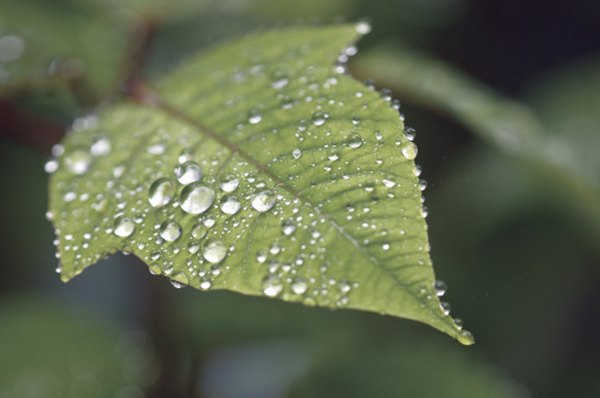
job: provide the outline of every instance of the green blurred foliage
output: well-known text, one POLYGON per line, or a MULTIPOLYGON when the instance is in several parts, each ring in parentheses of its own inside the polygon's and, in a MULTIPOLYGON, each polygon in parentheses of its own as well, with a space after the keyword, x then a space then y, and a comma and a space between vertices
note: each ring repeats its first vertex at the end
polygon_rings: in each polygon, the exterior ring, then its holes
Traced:
MULTIPOLYGON (((419 161, 430 184, 425 196, 432 215, 428 218, 433 257, 438 276, 448 283, 453 312, 467 321, 479 342, 468 350, 418 324, 352 311, 330 311, 219 292, 206 293, 176 290, 148 274, 145 266, 122 257, 102 264, 65 286, 58 284, 51 244, 53 236, 43 216, 46 206, 43 164, 45 157, 0 136, 0 256, 4 270, 0 279, 0 365, 9 352, 21 353, 19 372, 36 372, 36 356, 52 345, 56 356, 45 356, 46 366, 68 375, 64 353, 90 341, 91 357, 110 356, 110 350, 92 351, 96 340, 113 345, 122 321, 137 322, 156 345, 161 374, 148 376, 146 396, 208 396, 244 385, 243 377, 270 360, 282 369, 298 355, 304 363, 277 396, 475 396, 599 396, 598 369, 600 320, 600 261, 598 237, 584 219, 590 203, 600 203, 595 193, 587 196, 588 205, 567 181, 489 146, 468 128, 395 89, 408 123, 418 129, 419 161), (246 366, 227 373, 219 361, 227 353, 245 354, 247 344, 257 344, 246 366), (299 347, 282 356, 269 349, 284 339, 299 347), (57 296, 59 308, 49 309, 39 300, 57 296), (170 391, 157 395, 165 374, 171 379, 170 391), (73 301, 85 307, 73 321, 73 301)), ((561 67, 552 70, 533 43, 526 54, 539 58, 535 81, 523 81, 529 71, 523 52, 502 52, 487 20, 479 19, 482 3, 451 0, 284 2, 272 0, 184 2, 144 1, 0 1, 0 53, 7 44, 10 54, 0 57, 1 98, 34 115, 44 115, 65 125, 94 105, 117 95, 124 82, 123 69, 138 22, 150 17, 163 22, 152 43, 142 74, 159 77, 193 52, 232 36, 295 20, 371 19, 373 31, 358 47, 362 51, 385 42, 397 47, 411 46, 437 54, 450 54, 473 70, 473 58, 492 68, 476 71, 478 76, 501 76, 491 84, 502 91, 525 89, 523 102, 540 122, 543 142, 566 159, 576 159, 579 166, 563 165, 574 174, 598 183, 600 71, 597 54, 574 60, 575 51, 558 44, 571 39, 570 48, 581 48, 581 38, 562 33, 593 26, 594 1, 583 1, 572 9, 585 11, 579 25, 565 14, 560 37, 545 37, 550 54, 564 54, 561 67), (58 75, 47 72, 54 59, 79 59, 73 65, 86 86, 73 88, 68 62, 58 75), (2 43, 2 38, 17 35, 26 40, 21 60, 13 59, 20 45, 13 38, 2 43), (506 75, 512 78, 508 89, 499 83, 506 75)), ((395 88, 384 76, 365 69, 360 76, 395 88)), ((529 5, 498 2, 497 9, 517 13, 529 5)), ((516 49, 533 42, 525 34, 512 44, 516 49)), ((514 36, 512 24, 502 31, 502 41, 514 36)), ((534 10, 542 18, 554 8, 534 10)), ((266 397, 269 379, 259 383, 266 397)), ((527 20, 533 34, 539 21, 527 20)), ((106 383, 88 396, 103 393, 106 383)), ((137 391, 129 390, 122 395, 136 397, 137 391)), ((8 128, 2 119, 0 131, 8 128)))

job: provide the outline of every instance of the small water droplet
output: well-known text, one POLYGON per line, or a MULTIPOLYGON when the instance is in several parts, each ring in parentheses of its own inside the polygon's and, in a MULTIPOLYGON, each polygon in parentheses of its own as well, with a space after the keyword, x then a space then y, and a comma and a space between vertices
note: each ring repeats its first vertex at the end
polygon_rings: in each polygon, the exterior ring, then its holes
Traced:
POLYGON ((204 258, 209 262, 215 264, 221 262, 225 257, 227 253, 227 249, 221 241, 216 240, 212 240, 207 243, 204 248, 202 253, 204 258))
POLYGON ((414 128, 410 127, 406 127, 404 130, 404 135, 408 141, 413 141, 416 135, 416 131, 414 128))
POLYGON ((297 278, 292 282, 291 286, 292 292, 295 294, 300 295, 304 294, 307 290, 308 286, 307 282, 303 279, 301 278, 297 278))
POLYGON ((297 160, 298 159, 300 159, 302 155, 302 151, 299 149, 297 148, 292 151, 292 157, 297 160))
POLYGON ((45 172, 49 174, 53 173, 58 169, 59 165, 58 161, 55 159, 50 159, 45 163, 44 168, 45 172))
POLYGON ((272 81, 271 87, 277 90, 279 90, 283 88, 289 83, 289 79, 287 77, 283 77, 276 80, 273 83, 272 81))
POLYGON ((282 231, 284 235, 288 236, 294 233, 296 229, 296 226, 293 220, 288 220, 284 222, 282 226, 282 231))
POLYGON ((203 239, 206 235, 207 234, 207 230, 203 224, 201 223, 197 223, 192 227, 191 234, 194 239, 198 239, 199 240, 203 239))
POLYGON ((167 221, 162 223, 160 227, 160 236, 165 240, 171 242, 176 241, 181 235, 181 227, 175 222, 171 221, 167 221))
POLYGON ((258 111, 259 110, 251 110, 248 117, 248 122, 251 124, 255 125, 261 122, 262 118, 262 117, 258 111))
POLYGON ((440 280, 436 280, 434 284, 434 289, 436 293, 437 296, 439 297, 443 296, 446 292, 447 290, 447 286, 444 282, 440 280))
POLYGON ((233 215, 237 213, 241 209, 241 205, 238 199, 234 196, 229 195, 224 197, 221 201, 221 203, 220 208, 222 212, 229 215, 233 215))
POLYGON ((357 134, 353 134, 346 143, 349 148, 354 149, 361 147, 363 144, 363 140, 361 136, 357 134))
POLYGON ((238 187, 239 185, 239 181, 237 177, 234 175, 230 174, 225 176, 221 179, 220 185, 219 185, 221 190, 228 193, 235 191, 238 187))
POLYGON ((180 199, 181 201, 181 208, 186 212, 190 214, 199 214, 203 213, 210 208, 214 200, 215 193, 212 189, 197 183, 191 183, 185 187, 181 193, 180 199))
POLYGON ((383 179, 382 181, 385 187, 389 188, 393 188, 396 184, 396 182, 388 179, 383 179))
POLYGON ((382 247, 382 250, 387 251, 390 249, 390 244, 388 243, 383 243, 381 247, 382 247))
POLYGON ((445 315, 449 315, 450 313, 451 307, 449 303, 445 302, 441 301, 443 302, 440 302, 440 306, 442 311, 445 315))
POLYGON ((170 180, 166 178, 159 178, 153 182, 150 186, 148 193, 148 200, 152 207, 156 208, 161 207, 166 205, 170 202, 173 197, 176 188, 174 183, 170 180))
POLYGON ((82 149, 75 149, 70 152, 65 158, 65 164, 68 170, 77 175, 82 175, 86 173, 89 169, 91 165, 92 161, 92 156, 86 151, 82 149))
POLYGON ((119 237, 128 237, 132 235, 135 229, 135 225, 134 221, 130 218, 126 217, 119 217, 115 222, 114 230, 114 234, 119 237))
POLYGON ((180 183, 184 185, 199 181, 202 177, 202 170, 200 166, 196 163, 192 161, 188 161, 175 167, 174 171, 177 178, 180 183))
POLYGON ((326 122, 329 117, 330 116, 326 113, 322 112, 315 112, 312 116, 312 123, 316 126, 322 126, 326 122))
POLYGON ((90 148, 90 153, 94 156, 105 156, 111 153, 111 142, 109 138, 105 136, 100 136, 95 138, 90 148))
POLYGON ((409 160, 413 160, 416 158, 418 151, 417 146, 413 143, 412 142, 408 142, 405 146, 402 147, 401 152, 404 157, 409 160))
POLYGON ((161 143, 157 143, 157 144, 150 145, 150 146, 146 148, 146 149, 149 154, 156 155, 160 155, 164 154, 166 150, 166 146, 165 145, 161 143))
POLYGON ((283 285, 279 277, 272 275, 267 275, 263 280, 263 291, 266 296, 270 297, 274 297, 278 295, 283 289, 283 285))
POLYGON ((428 184, 426 180, 423 179, 419 181, 418 186, 420 191, 423 191, 427 188, 428 184))
POLYGON ((355 26, 355 29, 357 33, 364 35, 370 33, 371 31, 371 25, 367 22, 363 21, 359 21, 355 26))
POLYGON ((273 192, 269 190, 265 190, 260 192, 253 197, 251 204, 254 209, 260 212, 265 212, 271 209, 275 204, 276 200, 275 196, 273 192))

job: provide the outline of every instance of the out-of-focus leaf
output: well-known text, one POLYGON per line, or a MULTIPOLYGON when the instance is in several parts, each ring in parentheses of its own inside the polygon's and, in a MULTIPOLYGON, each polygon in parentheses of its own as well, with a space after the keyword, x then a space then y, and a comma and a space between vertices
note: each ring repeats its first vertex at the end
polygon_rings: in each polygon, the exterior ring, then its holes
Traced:
POLYGON ((7 398, 40 397, 48 398, 138 396, 144 387, 153 382, 156 372, 153 352, 147 336, 141 331, 120 331, 112 325, 90 317, 84 311, 69 309, 47 300, 28 298, 0 302, 0 376, 0 397, 7 398))
POLYGON ((447 347, 430 343, 414 342, 410 344, 388 344, 378 347, 369 346, 369 350, 362 350, 358 345, 356 350, 347 350, 317 357, 310 375, 297 385, 292 397, 345 397, 349 398, 370 396, 387 397, 431 397, 466 398, 470 397, 503 398, 528 397, 526 391, 509 378, 485 363, 466 356, 464 352, 458 352, 447 347))
POLYGON ((218 48, 191 61, 159 84, 156 93, 147 95, 158 107, 117 105, 96 117, 78 121, 72 134, 65 140, 64 154, 52 161, 50 169, 58 169, 51 178, 50 207, 59 239, 63 279, 67 281, 103 257, 118 250, 132 252, 148 264, 152 272, 166 275, 177 285, 188 284, 200 289, 225 289, 319 306, 368 310, 425 322, 469 345, 473 342, 471 334, 457 326, 437 297, 418 180, 414 162, 416 147, 403 133, 403 123, 389 103, 333 66, 333 59, 346 49, 367 28, 365 24, 315 28, 291 28, 256 34, 218 48))

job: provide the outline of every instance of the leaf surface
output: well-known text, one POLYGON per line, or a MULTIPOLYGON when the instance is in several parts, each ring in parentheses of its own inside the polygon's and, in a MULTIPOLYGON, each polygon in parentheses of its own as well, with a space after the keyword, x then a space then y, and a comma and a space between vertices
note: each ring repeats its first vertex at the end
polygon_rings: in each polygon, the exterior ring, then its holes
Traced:
POLYGON ((145 94, 147 105, 119 104, 95 116, 78 121, 51 163, 51 212, 57 232, 63 279, 68 280, 102 258, 119 250, 133 253, 149 265, 151 272, 169 277, 177 287, 182 284, 202 289, 222 289, 333 308, 351 308, 379 312, 424 322, 468 344, 474 342, 469 332, 461 330, 440 304, 434 280, 415 158, 417 147, 404 136, 402 120, 390 104, 377 93, 344 75, 342 65, 332 66, 336 56, 346 57, 356 51, 351 45, 365 25, 314 28, 290 28, 255 34, 216 48, 188 62, 157 85, 154 92, 145 94))

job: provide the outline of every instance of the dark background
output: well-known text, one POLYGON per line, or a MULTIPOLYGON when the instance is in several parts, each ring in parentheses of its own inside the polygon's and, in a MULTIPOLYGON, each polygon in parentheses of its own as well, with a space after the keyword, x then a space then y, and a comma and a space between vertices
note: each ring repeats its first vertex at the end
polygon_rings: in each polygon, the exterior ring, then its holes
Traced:
MULTIPOLYGON (((600 396, 600 238, 596 230, 567 208, 578 204, 560 199, 571 194, 550 175, 543 175, 484 141, 458 121, 413 103, 396 89, 408 124, 418 129, 419 161, 428 184, 427 197, 432 253, 437 275, 449 284, 447 299, 477 339, 477 345, 464 348, 445 336, 413 322, 351 311, 328 311, 228 293, 172 289, 167 279, 152 277, 144 264, 120 254, 96 265, 66 285, 55 275, 51 226, 45 219, 47 178, 42 168, 52 145, 58 141, 73 119, 100 104, 134 90, 139 79, 162 75, 195 50, 248 31, 304 21, 370 20, 374 31, 359 43, 359 56, 382 44, 414 48, 439 58, 499 92, 530 106, 553 135, 570 117, 591 126, 585 146, 570 140, 581 157, 600 157, 600 29, 600 4, 596 1, 473 1, 455 0, 349 1, 236 1, 163 4, 159 1, 113 2, 28 0, 20 2, 1 0, 0 5, 0 37, 17 33, 29 40, 22 59, 1 64, 12 74, 0 87, 0 397, 94 396, 147 397, 400 397, 527 397, 600 396), (66 42, 91 28, 96 36, 83 46, 66 42), (67 61, 82 59, 83 69, 67 61), (48 63, 56 62, 49 79, 48 63)), ((597 161, 589 173, 600 177, 597 161)))

